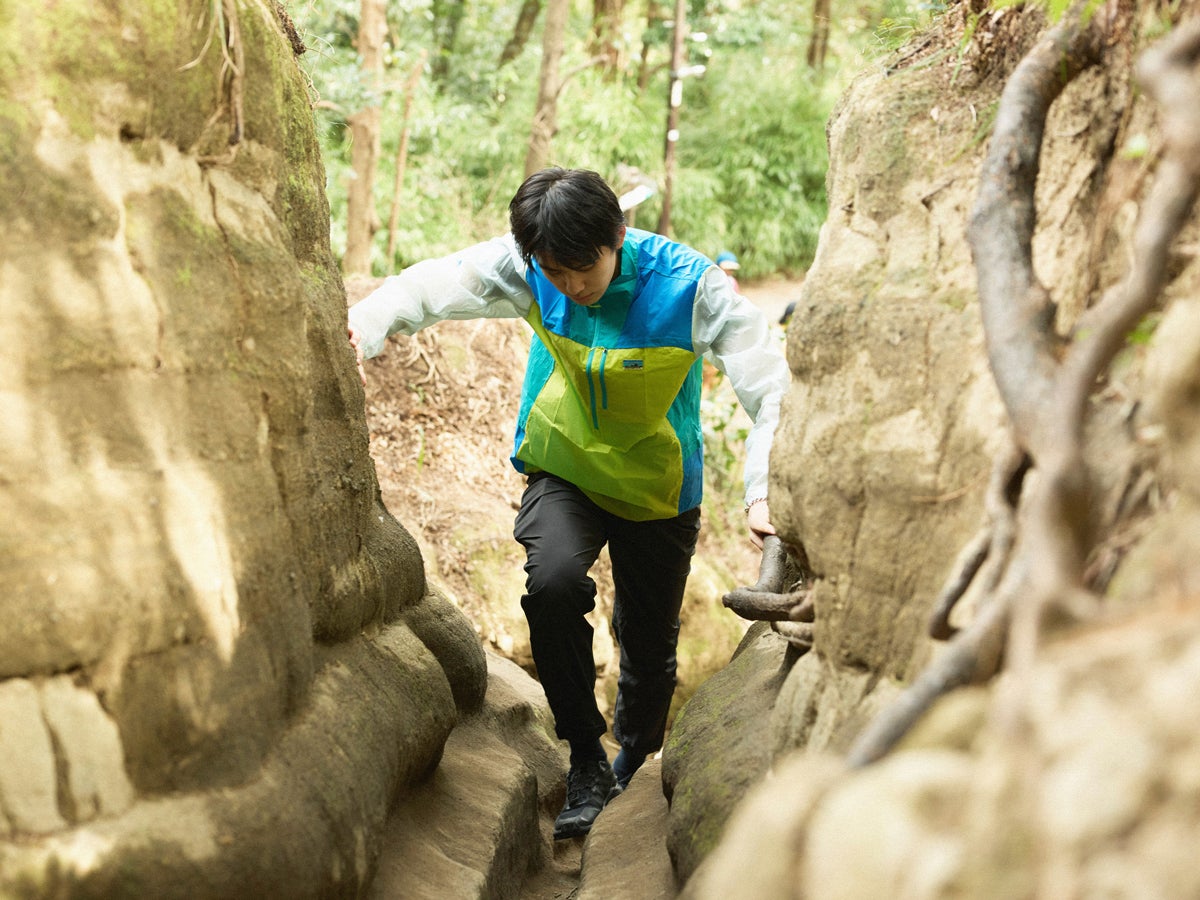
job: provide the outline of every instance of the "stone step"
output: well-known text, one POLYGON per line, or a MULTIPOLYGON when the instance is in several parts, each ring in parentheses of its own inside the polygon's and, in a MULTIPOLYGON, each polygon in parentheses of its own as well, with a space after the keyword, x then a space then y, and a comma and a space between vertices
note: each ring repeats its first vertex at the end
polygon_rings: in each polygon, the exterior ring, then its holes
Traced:
POLYGON ((595 823, 583 847, 579 888, 571 900, 673 900, 678 892, 665 840, 668 806, 662 787, 660 759, 650 759, 638 770, 627 789, 607 806, 595 823))
POLYGON ((385 827, 381 857, 367 898, 380 900, 674 900, 678 893, 665 842, 667 803, 663 793, 660 759, 647 760, 627 789, 604 810, 586 839, 552 841, 553 822, 564 800, 567 747, 553 736, 553 723, 540 685, 516 665, 490 653, 488 690, 482 710, 457 725, 446 742, 441 761, 431 776, 411 789, 396 804, 385 827))
POLYGON ((398 800, 386 824, 378 869, 367 896, 375 900, 502 900, 519 897, 526 881, 553 861, 555 851, 550 842, 553 816, 562 802, 566 752, 553 735, 552 721, 540 686, 514 663, 488 654, 489 683, 483 710, 458 724, 446 742, 441 762, 431 776, 398 800))

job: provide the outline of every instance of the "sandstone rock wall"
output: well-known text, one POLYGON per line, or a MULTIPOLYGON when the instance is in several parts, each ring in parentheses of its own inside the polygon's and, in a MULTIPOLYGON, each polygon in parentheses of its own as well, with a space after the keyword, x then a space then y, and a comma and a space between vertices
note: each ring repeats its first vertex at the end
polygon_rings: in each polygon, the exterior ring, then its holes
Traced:
MULTIPOLYGON (((1191 896, 1196 879, 1184 870, 1194 829, 1194 785, 1176 774, 1191 767, 1198 734, 1163 711, 1198 686, 1193 664, 1196 592, 1195 431, 1197 408, 1196 312, 1200 291, 1196 217, 1175 246, 1162 319, 1152 316, 1119 357, 1094 401, 1087 464, 1102 492, 1091 515, 1100 538, 1088 570, 1105 588, 1100 619, 1074 629, 1050 631, 1037 660, 987 687, 958 691, 938 704, 896 753, 858 775, 844 770, 839 756, 862 727, 941 651, 924 633, 931 605, 958 552, 982 523, 984 487, 1005 420, 987 365, 965 233, 989 126, 1004 80, 1046 24, 1037 9, 977 12, 964 5, 948 12, 931 32, 855 81, 830 123, 829 216, 788 336, 794 380, 772 456, 771 513, 785 540, 804 546, 815 570, 816 645, 792 666, 773 701, 733 699, 741 709, 770 707, 772 758, 752 773, 761 782, 742 805, 671 806, 673 856, 688 897, 998 897, 1191 896), (726 825, 718 845, 710 841, 714 821, 726 825), (1121 517, 1139 503, 1145 516, 1121 517)), ((1132 62, 1143 47, 1172 27, 1158 9, 1114 6, 1104 62, 1069 85, 1052 109, 1040 166, 1034 268, 1059 305, 1057 329, 1066 336, 1087 302, 1129 270, 1131 231, 1153 170, 1156 112, 1132 86, 1132 62)), ((684 744, 674 744, 663 761, 669 789, 706 769, 715 780, 752 780, 745 770, 715 772, 712 757, 693 759, 684 744)), ((721 719, 707 688, 697 696, 705 720, 721 719)), ((696 714, 689 705, 676 728, 685 735, 696 714)), ((970 593, 955 618, 969 620, 975 595, 970 593)), ((1195 18, 1195 4, 1186 4, 1177 17, 1195 18)))
POLYGON ((460 614, 426 587, 417 545, 381 505, 364 424, 363 395, 345 337, 345 295, 328 243, 328 208, 306 83, 271 2, 73 3, 0 7, 0 343, 0 708, 0 890, 6 896, 228 896, 230 890, 291 897, 355 890, 371 877, 384 815, 397 791, 435 765, 458 713, 479 707, 487 677, 478 640, 460 614))

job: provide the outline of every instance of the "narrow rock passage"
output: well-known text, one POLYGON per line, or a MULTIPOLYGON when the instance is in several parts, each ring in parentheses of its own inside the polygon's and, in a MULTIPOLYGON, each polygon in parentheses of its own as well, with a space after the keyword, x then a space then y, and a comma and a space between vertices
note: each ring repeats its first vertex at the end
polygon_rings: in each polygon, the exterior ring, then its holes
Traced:
POLYGON ((539 871, 531 875, 525 883, 519 896, 519 900, 573 900, 577 897, 580 884, 582 852, 584 840, 582 838, 556 842, 553 860, 539 871))
POLYGON ((651 759, 638 771, 627 790, 606 807, 587 838, 556 842, 553 862, 527 880, 519 900, 671 900, 677 896, 674 875, 665 844, 667 803, 662 791, 661 760, 651 759))

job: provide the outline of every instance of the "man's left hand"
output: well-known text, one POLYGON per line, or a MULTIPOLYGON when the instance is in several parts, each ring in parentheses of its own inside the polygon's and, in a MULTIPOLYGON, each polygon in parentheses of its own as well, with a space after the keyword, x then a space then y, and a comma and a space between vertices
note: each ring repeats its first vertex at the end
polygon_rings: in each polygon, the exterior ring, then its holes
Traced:
POLYGON ((363 351, 360 345, 361 337, 352 326, 348 326, 348 334, 349 342, 355 351, 357 368, 363 387, 367 384, 364 367, 364 360, 363 351))

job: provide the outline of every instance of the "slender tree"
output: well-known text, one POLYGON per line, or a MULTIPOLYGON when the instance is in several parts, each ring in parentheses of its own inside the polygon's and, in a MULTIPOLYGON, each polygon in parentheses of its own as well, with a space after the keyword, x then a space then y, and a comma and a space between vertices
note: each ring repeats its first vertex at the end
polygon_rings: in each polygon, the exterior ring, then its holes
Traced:
POLYGON ((654 31, 658 22, 662 20, 662 13, 656 0, 647 0, 646 22, 642 40, 638 70, 638 88, 640 92, 644 92, 648 86, 654 70, 650 63, 650 56, 652 44, 649 37, 654 31))
POLYGON ((435 54, 431 66, 433 80, 439 87, 444 87, 449 74, 451 61, 457 42, 458 33, 466 11, 467 4, 466 0, 434 0, 431 4, 434 25, 435 45, 435 54))
POLYGON ((410 127, 411 111, 415 90, 423 71, 427 54, 423 50, 412 69, 405 87, 399 144, 396 156, 391 209, 389 218, 386 257, 389 265, 394 264, 394 255, 396 247, 403 183, 406 166, 410 127))
POLYGON ((669 235, 673 183, 675 163, 675 150, 678 139, 678 124, 679 108, 682 102, 682 66, 684 59, 684 46, 686 22, 686 0, 676 0, 675 9, 671 75, 669 81, 668 113, 665 139, 664 160, 664 189, 661 210, 657 230, 660 234, 669 235))
POLYGON ((347 240, 342 269, 347 274, 369 274, 371 270, 371 249, 373 235, 380 225, 374 202, 374 186, 381 146, 381 114, 379 100, 382 88, 384 40, 387 32, 386 15, 386 0, 362 0, 359 28, 356 42, 363 78, 370 91, 366 106, 347 117, 352 136, 351 157, 351 177, 347 199, 347 240))
POLYGON ((502 51, 497 66, 501 67, 518 57, 527 43, 542 7, 542 0, 524 0, 511 36, 502 51))
POLYGON ((818 71, 823 68, 828 45, 831 9, 831 0, 814 0, 812 31, 808 47, 806 60, 809 67, 818 71))
POLYGON ((543 55, 540 73, 537 104, 532 123, 530 139, 525 164, 526 177, 545 167, 549 158, 550 143, 557 126, 557 97, 560 86, 559 66, 563 50, 566 26, 569 9, 569 0, 548 0, 543 35, 543 55))
POLYGON ((593 0, 593 20, 590 44, 591 54, 603 59, 603 65, 606 75, 614 77, 621 65, 621 52, 619 42, 620 28, 623 12, 623 0, 593 0))

